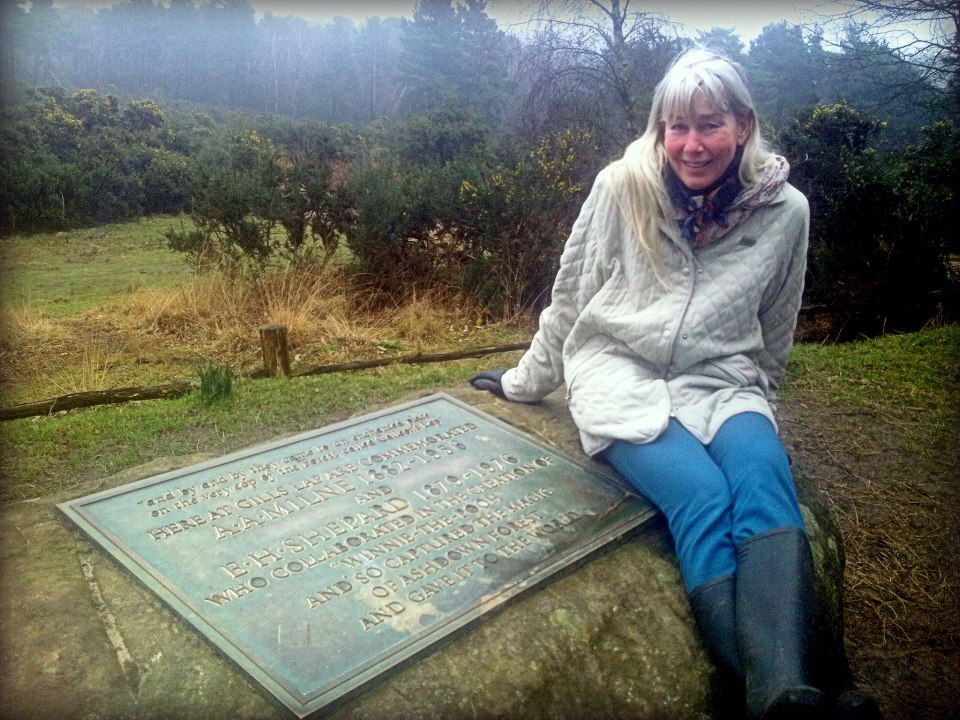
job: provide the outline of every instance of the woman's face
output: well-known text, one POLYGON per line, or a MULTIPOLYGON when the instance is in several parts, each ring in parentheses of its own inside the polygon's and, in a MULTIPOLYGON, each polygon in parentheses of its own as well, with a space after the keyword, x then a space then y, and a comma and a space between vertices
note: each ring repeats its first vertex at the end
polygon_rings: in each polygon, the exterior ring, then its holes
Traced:
POLYGON ((673 116, 665 123, 664 144, 669 163, 677 176, 691 190, 704 189, 720 178, 733 159, 738 146, 746 142, 750 133, 749 124, 740 121, 731 113, 722 113, 710 104, 699 91, 694 97, 691 117, 673 116))

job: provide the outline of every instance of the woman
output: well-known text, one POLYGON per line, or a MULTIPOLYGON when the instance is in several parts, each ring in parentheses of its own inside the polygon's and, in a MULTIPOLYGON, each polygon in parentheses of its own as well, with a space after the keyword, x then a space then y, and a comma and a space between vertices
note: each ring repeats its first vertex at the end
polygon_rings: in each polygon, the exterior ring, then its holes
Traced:
POLYGON ((675 542, 682 573, 701 636, 720 669, 745 683, 747 711, 751 718, 822 717, 828 705, 813 652, 813 566, 804 521, 795 494, 789 460, 776 431, 773 402, 785 369, 802 297, 810 211, 805 197, 787 183, 788 162, 765 148, 751 98, 738 66, 710 51, 695 47, 676 59, 656 89, 647 130, 619 159, 600 173, 566 244, 549 307, 541 314, 539 332, 516 368, 478 373, 470 383, 512 401, 535 402, 566 381, 568 405, 587 454, 606 460, 663 512, 675 542))

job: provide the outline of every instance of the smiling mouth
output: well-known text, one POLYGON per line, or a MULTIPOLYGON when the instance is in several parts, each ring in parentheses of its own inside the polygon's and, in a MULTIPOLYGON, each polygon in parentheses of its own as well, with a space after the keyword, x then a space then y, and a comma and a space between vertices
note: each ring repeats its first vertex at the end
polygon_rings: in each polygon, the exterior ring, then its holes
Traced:
POLYGON ((702 161, 684 161, 684 165, 691 168, 696 169, 702 168, 707 166, 713 161, 707 160, 702 161))

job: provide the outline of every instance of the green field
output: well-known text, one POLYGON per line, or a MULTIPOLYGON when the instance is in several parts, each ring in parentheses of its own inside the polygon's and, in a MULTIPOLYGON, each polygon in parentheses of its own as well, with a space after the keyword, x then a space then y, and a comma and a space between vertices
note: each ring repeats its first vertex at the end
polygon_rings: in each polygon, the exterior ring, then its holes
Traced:
POLYGON ((167 229, 179 228, 181 220, 168 217, 141 219, 125 223, 65 232, 9 237, 0 241, 0 281, 3 287, 1 300, 6 310, 27 308, 49 317, 60 317, 93 308, 109 298, 144 287, 169 287, 190 278, 191 270, 183 257, 168 250, 162 233, 167 229))

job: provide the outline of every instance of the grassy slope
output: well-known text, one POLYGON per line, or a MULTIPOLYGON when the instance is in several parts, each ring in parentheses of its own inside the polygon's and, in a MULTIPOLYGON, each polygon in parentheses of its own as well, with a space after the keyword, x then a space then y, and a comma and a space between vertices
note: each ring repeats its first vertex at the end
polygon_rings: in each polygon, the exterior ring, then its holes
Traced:
POLYGON ((520 325, 490 327, 464 302, 424 294, 401 306, 380 306, 375 313, 360 306, 362 299, 336 271, 318 275, 279 266, 257 277, 223 274, 193 275, 183 257, 166 250, 162 230, 179 225, 175 218, 159 218, 66 233, 8 238, 0 242, 0 283, 2 306, 0 345, 0 397, 8 406, 71 393, 115 387, 151 385, 192 378, 207 360, 245 372, 262 365, 258 333, 262 325, 278 323, 288 326, 294 369, 381 355, 439 351, 493 344, 508 335, 514 342, 526 332, 520 325))
POLYGON ((95 307, 108 298, 143 287, 168 287, 188 279, 190 270, 184 258, 166 250, 162 236, 163 230, 179 227, 180 221, 169 217, 155 217, 101 227, 53 234, 43 234, 5 238, 0 243, 0 279, 3 289, 2 301, 5 309, 29 308, 48 317, 59 317, 95 307))
MULTIPOLYGON (((135 291, 147 287, 170 287, 191 281, 193 275, 183 258, 165 249, 162 231, 179 223, 175 218, 155 218, 71 232, 7 238, 0 243, 0 279, 6 323, 0 329, 0 377, 4 404, 36 400, 68 392, 109 387, 152 384, 193 377, 205 357, 242 368, 259 358, 255 324, 240 346, 217 339, 219 317, 211 319, 213 330, 159 332, 156 327, 130 326, 128 315, 133 302, 142 302, 135 291)), ((283 434, 321 426, 376 403, 388 402, 414 390, 462 382, 480 368, 509 364, 514 359, 494 358, 437 365, 394 367, 376 371, 284 381, 240 381, 231 400, 205 408, 194 398, 106 407, 0 424, 0 502, 47 494, 161 455, 201 452, 225 453, 283 434)), ((519 326, 477 326, 433 305, 428 297, 362 326, 338 315, 332 322, 340 341, 319 343, 328 356, 294 345, 301 367, 362 357, 448 350, 520 340, 524 332, 519 326)), ((234 297, 215 294, 212 305, 232 302, 234 297)), ((213 313, 205 304, 198 309, 201 315, 213 313)))
POLYGON ((886 717, 916 720, 955 717, 960 690, 960 533, 957 512, 960 502, 960 402, 960 327, 952 326, 837 346, 801 345, 795 349, 782 409, 782 433, 796 460, 812 475, 831 504, 843 533, 847 560, 845 576, 847 644, 856 678, 879 697, 886 717))
POLYGON ((0 424, 0 446, 4 452, 0 501, 29 497, 53 492, 160 456, 204 452, 223 454, 284 435, 330 424, 373 405, 388 403, 414 391, 464 382, 479 369, 515 362, 516 354, 511 358, 490 357, 477 360, 421 366, 396 366, 375 371, 279 380, 242 381, 236 384, 233 397, 204 408, 194 397, 74 411, 55 416, 12 421, 0 424))

